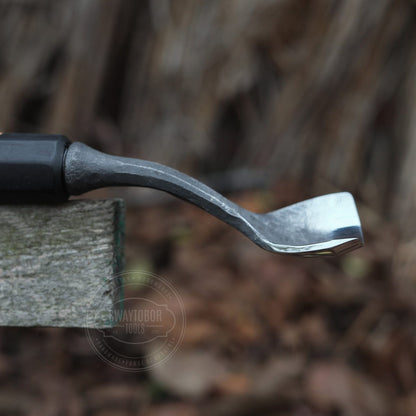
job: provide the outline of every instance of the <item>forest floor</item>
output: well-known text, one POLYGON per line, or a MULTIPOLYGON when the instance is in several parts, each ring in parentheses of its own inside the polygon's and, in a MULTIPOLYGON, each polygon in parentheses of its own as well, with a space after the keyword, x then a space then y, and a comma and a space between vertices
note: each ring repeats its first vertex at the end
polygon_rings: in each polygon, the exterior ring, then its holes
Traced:
MULTIPOLYGON (((128 209, 126 235, 127 269, 144 270, 161 276, 173 285, 183 300, 187 322, 184 339, 173 357, 163 365, 143 372, 127 372, 118 370, 99 359, 89 344, 83 329, 19 328, 1 328, 0 333, 0 415, 34 415, 113 416, 146 414, 154 416, 241 415, 272 415, 323 416, 342 415, 361 416, 416 415, 416 305, 410 279, 402 281, 392 277, 390 272, 397 239, 393 228, 363 207, 361 211, 367 246, 340 258, 328 259, 308 259, 276 255, 262 250, 236 231, 195 207, 173 199, 167 203, 153 207, 128 209)), ((263 212, 300 200, 304 195, 295 185, 278 185, 275 194, 286 196, 278 200, 274 193, 248 192, 231 195, 233 200, 254 211, 263 212)))

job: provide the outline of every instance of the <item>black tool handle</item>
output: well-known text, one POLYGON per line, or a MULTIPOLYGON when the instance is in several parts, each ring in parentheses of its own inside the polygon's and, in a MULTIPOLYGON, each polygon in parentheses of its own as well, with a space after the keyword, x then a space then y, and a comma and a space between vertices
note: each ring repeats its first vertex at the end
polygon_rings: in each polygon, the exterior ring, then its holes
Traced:
POLYGON ((67 200, 69 196, 65 186, 63 174, 63 167, 66 150, 70 142, 65 136, 59 135, 15 133, 5 133, 0 135, 0 203, 11 203, 22 202, 41 203, 62 202, 67 200))

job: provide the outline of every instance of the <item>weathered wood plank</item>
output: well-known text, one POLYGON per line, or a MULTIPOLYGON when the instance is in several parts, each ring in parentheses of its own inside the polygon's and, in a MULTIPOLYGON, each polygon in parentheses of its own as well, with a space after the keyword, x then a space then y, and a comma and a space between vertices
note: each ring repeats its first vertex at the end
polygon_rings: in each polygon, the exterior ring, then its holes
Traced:
POLYGON ((0 206, 0 326, 17 326, 106 327, 111 324, 110 319, 115 303, 119 298, 119 281, 115 277, 123 268, 124 205, 122 200, 70 201, 60 205, 0 206))

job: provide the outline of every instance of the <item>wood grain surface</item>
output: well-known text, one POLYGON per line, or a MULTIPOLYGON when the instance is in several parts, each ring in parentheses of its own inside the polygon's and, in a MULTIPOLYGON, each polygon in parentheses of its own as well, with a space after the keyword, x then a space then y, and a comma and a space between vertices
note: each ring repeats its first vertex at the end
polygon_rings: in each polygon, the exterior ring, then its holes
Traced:
POLYGON ((50 205, 0 206, 0 326, 19 326, 106 327, 112 324, 110 318, 115 304, 119 299, 119 279, 115 276, 122 271, 123 262, 124 210, 123 200, 78 200, 59 205, 50 205))

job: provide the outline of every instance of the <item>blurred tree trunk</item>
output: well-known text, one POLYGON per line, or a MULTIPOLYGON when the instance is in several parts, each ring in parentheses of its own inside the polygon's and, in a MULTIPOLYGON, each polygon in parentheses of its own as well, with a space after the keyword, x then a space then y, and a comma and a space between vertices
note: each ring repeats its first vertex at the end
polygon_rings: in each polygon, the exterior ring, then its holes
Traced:
POLYGON ((1 0, 0 9, 3 18, 0 27, 0 96, 1 100, 0 127, 5 130, 57 131, 113 151, 160 161, 193 172, 242 167, 262 168, 272 181, 291 179, 305 183, 311 194, 340 189, 352 191, 379 213, 396 218, 404 236, 412 240, 416 225, 416 171, 415 121, 416 117, 416 27, 415 2, 411 0, 219 0, 200 2, 193 0, 123 1, 119 0, 11 1, 1 0))

